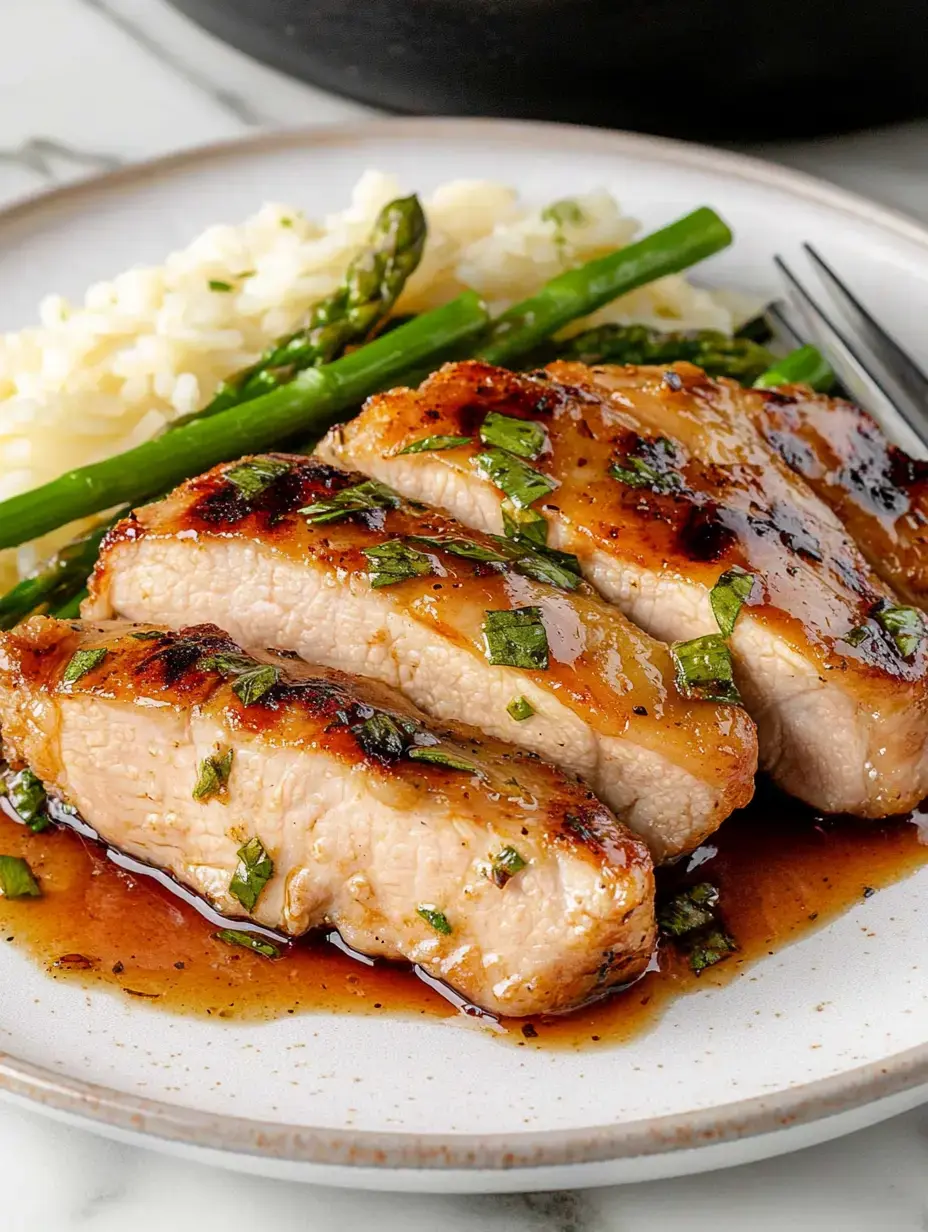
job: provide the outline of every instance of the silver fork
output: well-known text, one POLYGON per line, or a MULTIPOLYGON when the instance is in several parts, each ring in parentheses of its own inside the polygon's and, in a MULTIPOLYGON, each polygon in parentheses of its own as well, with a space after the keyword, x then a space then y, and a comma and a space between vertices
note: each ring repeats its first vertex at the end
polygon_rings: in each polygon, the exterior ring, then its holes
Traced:
POLYGON ((788 286, 789 302, 778 301, 767 309, 775 330, 797 345, 813 341, 832 365, 846 391, 879 421, 887 433, 911 452, 928 453, 928 377, 916 361, 888 333, 812 245, 805 243, 802 247, 839 314, 840 324, 778 254, 774 260, 788 286), (896 424, 886 422, 895 412, 896 424), (797 316, 805 329, 797 325, 797 316))

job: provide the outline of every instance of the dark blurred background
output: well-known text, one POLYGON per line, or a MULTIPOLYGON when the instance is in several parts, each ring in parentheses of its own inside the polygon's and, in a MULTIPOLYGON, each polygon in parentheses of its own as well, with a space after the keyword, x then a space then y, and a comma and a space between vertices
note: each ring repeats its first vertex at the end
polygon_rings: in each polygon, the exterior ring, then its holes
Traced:
POLYGON ((928 0, 655 0, 171 0, 177 7, 231 44, 298 77, 377 106, 405 113, 514 116, 598 124, 678 136, 737 141, 826 134, 928 113, 928 0))

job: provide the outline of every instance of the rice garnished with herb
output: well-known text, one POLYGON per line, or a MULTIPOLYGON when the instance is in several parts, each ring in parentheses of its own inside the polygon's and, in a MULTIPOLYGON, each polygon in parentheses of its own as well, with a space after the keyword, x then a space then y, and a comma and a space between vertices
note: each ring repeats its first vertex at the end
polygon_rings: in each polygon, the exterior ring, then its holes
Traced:
MULTIPOLYGON (((296 207, 269 203, 242 224, 213 226, 159 267, 132 269, 89 288, 80 306, 50 294, 39 307, 41 324, 0 338, 0 500, 39 485, 68 470, 125 450, 156 435, 168 422, 207 403, 222 378, 251 363, 274 340, 302 325, 308 306, 334 291, 351 259, 366 240, 379 209, 402 192, 394 177, 368 171, 356 185, 349 208, 319 221, 308 220, 296 207)), ((494 314, 524 298, 561 271, 628 244, 640 231, 609 193, 599 191, 541 208, 526 206, 513 189, 498 183, 460 180, 443 185, 423 201, 429 229, 424 255, 395 308, 398 314, 415 313, 443 304, 469 286, 482 295, 494 314)), ((657 281, 572 324, 570 332, 605 322, 640 323, 666 329, 711 328, 731 332, 733 321, 728 298, 692 286, 683 275, 657 281)), ((0 587, 5 588, 70 534, 65 527, 35 544, 0 554, 0 587)))

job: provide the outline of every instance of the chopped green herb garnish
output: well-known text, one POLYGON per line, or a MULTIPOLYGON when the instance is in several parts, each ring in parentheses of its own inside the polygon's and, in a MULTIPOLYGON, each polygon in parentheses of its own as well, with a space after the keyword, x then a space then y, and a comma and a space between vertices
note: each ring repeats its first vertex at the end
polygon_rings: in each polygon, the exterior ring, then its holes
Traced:
POLYGON ((530 508, 520 508, 507 498, 502 501, 501 510, 504 534, 510 538, 521 538, 529 540, 536 547, 546 547, 548 527, 547 519, 541 514, 530 508))
POLYGON ((516 874, 527 866, 527 862, 514 847, 507 845, 491 860, 491 871, 492 879, 497 886, 501 888, 516 874))
POLYGON ((633 488, 649 489, 657 493, 673 492, 682 486, 682 476, 674 468, 677 461, 676 449, 671 441, 664 437, 653 439, 639 437, 627 454, 610 466, 609 473, 626 485, 633 488))
POLYGON ((585 214, 575 199, 567 198, 550 204, 541 211, 541 220, 554 223, 558 228, 568 225, 579 226, 584 224, 586 220, 585 214))
POLYGON ((216 292, 230 292, 234 290, 233 285, 225 281, 214 279, 210 279, 208 283, 210 290, 216 292))
POLYGON ((46 812, 47 797, 44 785, 29 768, 25 768, 9 778, 6 784, 10 803, 22 821, 35 833, 39 833, 48 828, 51 824, 46 812))
POLYGON ((224 478, 235 486, 246 500, 251 500, 265 491, 281 476, 290 471, 290 465, 282 460, 266 457, 260 457, 243 462, 224 472, 224 478))
POLYGON ((505 563, 511 558, 477 543, 473 540, 462 536, 437 536, 433 537, 416 535, 409 537, 410 541, 463 558, 491 564, 505 563))
POLYGON ((526 720, 535 714, 535 709, 524 696, 520 696, 511 700, 507 706, 507 713, 516 721, 520 722, 526 720))
POLYGON ((710 604, 722 636, 726 638, 730 637, 734 629, 740 610, 751 594, 755 579, 754 575, 739 567, 734 567, 721 574, 710 592, 710 604))
POLYGON ((280 668, 274 665, 260 663, 244 654, 220 652, 203 658, 196 664, 200 671, 217 671, 225 678, 233 678, 232 689, 245 706, 250 706, 259 700, 279 681, 281 673, 280 668))
POLYGON ((239 863, 233 875, 229 889, 230 894, 238 900, 247 911, 253 910, 264 888, 273 875, 274 866, 259 837, 252 837, 238 851, 239 863))
POLYGON ((658 927, 665 936, 679 937, 715 922, 715 909, 719 900, 718 889, 709 883, 701 883, 680 892, 660 907, 657 914, 658 927))
POLYGON ((279 221, 279 226, 286 228, 290 228, 294 225, 292 217, 283 216, 279 221))
POLYGON ((453 930, 445 914, 432 905, 422 904, 417 907, 417 914, 429 924, 437 932, 443 935, 450 935, 453 930))
POLYGON ((549 647, 540 607, 526 607, 510 610, 498 611, 490 610, 485 613, 483 632, 488 660, 491 664, 512 666, 532 670, 547 670, 549 663, 549 647))
POLYGON ((433 567, 429 557, 409 546, 403 540, 395 539, 362 550, 370 565, 368 575, 372 588, 380 588, 432 573, 433 567))
POLYGON ((259 701, 280 679, 280 669, 272 665, 257 665, 253 670, 243 673, 235 679, 232 685, 233 692, 238 696, 245 707, 249 706, 259 701))
POLYGON ((485 773, 471 761, 441 745, 419 745, 410 749, 408 755, 410 760, 434 764, 442 767, 467 773, 481 777, 485 777, 485 773))
POLYGON ((866 625, 853 627, 848 633, 843 636, 842 640, 854 647, 856 647, 863 643, 871 634, 871 630, 866 625))
POLYGON ((143 630, 130 633, 131 637, 136 640, 143 641, 159 639, 165 636, 164 632, 160 630, 143 630))
POLYGON ((537 500, 553 491, 557 486, 556 481, 536 470, 514 455, 497 448, 484 450, 473 459, 477 469, 509 498, 516 507, 524 509, 537 500))
POLYGON ((332 522, 352 515, 377 510, 394 509, 400 506, 400 498, 391 489, 375 480, 368 480, 321 499, 299 510, 312 524, 320 524, 332 522))
POLYGON ((367 755, 387 764, 393 763, 404 755, 419 726, 412 720, 398 719, 385 713, 377 712, 351 728, 363 752, 367 755))
POLYGON ((904 658, 909 658, 915 653, 924 636, 925 628, 921 614, 915 608, 900 606, 896 607, 884 607, 874 612, 874 618, 878 623, 892 638, 900 655, 904 658))
POLYGON ((548 443, 546 430, 541 423, 520 419, 490 411, 479 431, 480 440, 485 444, 500 448, 527 460, 534 460, 544 451, 548 443))
POLYGON ((243 947, 268 958, 274 959, 280 957, 281 952, 278 946, 263 936, 236 929, 224 929, 214 934, 215 938, 227 944, 243 947))
POLYGON ((40 897, 42 892, 26 860, 19 857, 0 855, 0 893, 4 897, 11 899, 27 897, 40 897))
POLYGON ((472 438, 466 436, 434 435, 425 437, 411 443, 398 451, 397 456, 427 452, 447 450, 472 443, 472 438))
POLYGON ((544 583, 566 590, 573 591, 581 584, 580 565, 576 556, 545 547, 541 547, 521 538, 510 539, 494 536, 494 540, 507 555, 518 573, 544 583))
POLYGON ((727 645, 721 635, 709 634, 689 641, 674 643, 670 648, 675 668, 676 684, 681 695, 687 698, 719 702, 740 703, 741 699, 734 682, 731 656, 727 645))
POLYGON ((107 648, 100 648, 78 650, 72 657, 65 668, 62 678, 63 683, 70 684, 77 682, 85 675, 97 667, 104 660, 108 653, 107 648))
POLYGON ((225 797, 233 761, 234 751, 230 748, 223 756, 208 757, 199 763, 197 781, 193 791, 193 798, 198 801, 204 801, 216 796, 225 797))
POLYGON ((723 928, 717 926, 696 937, 688 952, 691 970, 698 975, 704 970, 724 960, 738 948, 734 940, 723 928))

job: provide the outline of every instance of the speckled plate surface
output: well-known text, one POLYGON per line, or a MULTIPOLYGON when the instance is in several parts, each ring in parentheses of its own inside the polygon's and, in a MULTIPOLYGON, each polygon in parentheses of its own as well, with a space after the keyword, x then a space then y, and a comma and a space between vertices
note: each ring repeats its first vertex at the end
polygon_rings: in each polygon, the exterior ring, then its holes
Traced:
MULTIPOLYGON (((87 1125, 241 1168, 338 1184, 425 1190, 515 1190, 648 1179, 756 1159, 858 1128, 928 1097, 928 966, 923 961, 927 870, 868 899, 838 921, 744 972, 733 983, 676 1001, 653 1030, 626 1046, 554 1053, 502 1045, 466 1022, 303 1015, 256 1027, 172 1017, 67 983, 53 982, 10 944, 0 949, 0 1090, 87 1125)), ((313 214, 342 204, 359 172, 370 166, 397 172, 411 190, 461 176, 506 179, 540 202, 604 184, 650 227, 709 202, 733 223, 738 243, 706 271, 706 280, 763 292, 774 290, 771 255, 794 252, 804 238, 820 246, 903 341, 928 363, 928 233, 905 219, 794 173, 726 154, 639 137, 554 127, 466 121, 400 121, 261 138, 183 155, 41 197, 0 215, 0 329, 32 321, 36 300, 50 288, 69 294, 132 263, 153 262, 213 221, 236 221, 266 199, 296 201, 313 214)))

